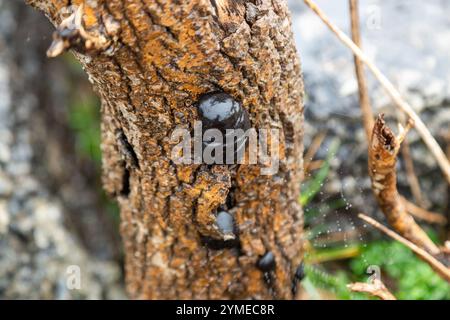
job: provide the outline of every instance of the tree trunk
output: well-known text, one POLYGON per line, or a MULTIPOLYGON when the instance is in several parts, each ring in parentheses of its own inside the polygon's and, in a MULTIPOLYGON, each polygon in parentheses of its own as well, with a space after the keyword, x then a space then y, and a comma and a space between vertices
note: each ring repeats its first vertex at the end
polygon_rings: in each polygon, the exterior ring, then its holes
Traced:
POLYGON ((285 0, 266 1, 220 0, 155 1, 147 0, 76 1, 60 0, 27 0, 30 4, 42 10, 58 28, 48 55, 55 56, 64 49, 71 49, 83 65, 102 100, 102 128, 103 180, 105 189, 118 199, 121 209, 121 231, 125 247, 127 289, 132 298, 155 299, 180 298, 193 299, 294 298, 296 285, 295 272, 302 258, 302 213, 298 201, 302 167, 303 83, 290 25, 290 18, 285 0), (203 93, 225 91, 242 104, 249 114, 252 127, 259 129, 279 129, 281 140, 279 144, 280 164, 278 172, 272 175, 261 175, 262 165, 218 165, 194 164, 178 165, 171 160, 171 133, 181 127, 193 130, 194 121, 198 119, 196 103, 203 93), (216 211, 226 203, 237 227, 238 241, 204 240, 212 236, 208 231, 214 229, 216 211), (274 257, 275 263, 272 270, 260 259, 270 252, 274 257), (80 9, 68 10, 68 5, 82 5, 80 9))

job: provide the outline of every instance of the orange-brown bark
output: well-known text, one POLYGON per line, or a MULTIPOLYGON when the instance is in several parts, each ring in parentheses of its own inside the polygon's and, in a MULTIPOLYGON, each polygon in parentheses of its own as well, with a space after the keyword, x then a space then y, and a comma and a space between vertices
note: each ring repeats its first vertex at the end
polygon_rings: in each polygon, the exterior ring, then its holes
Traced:
POLYGON ((302 257, 302 212, 297 202, 302 168, 302 84, 299 63, 293 41, 288 10, 285 1, 189 0, 185 1, 119 0, 84 1, 80 0, 27 0, 34 6, 42 10, 58 28, 55 41, 49 51, 50 57, 70 48, 83 65, 102 100, 102 139, 104 188, 120 202, 122 223, 121 229, 126 255, 126 279, 128 291, 132 298, 156 299, 179 298, 293 298, 294 271, 302 257), (261 175, 261 165, 175 165, 170 158, 171 149, 170 134, 178 127, 191 129, 198 118, 195 104, 201 94, 218 90, 226 92, 242 103, 249 113, 252 126, 256 128, 281 128, 280 153, 282 157, 279 171, 273 176, 261 175), (227 208, 234 216, 238 231, 238 241, 233 247, 215 248, 202 241, 205 232, 214 220, 214 213, 228 198, 234 203, 227 208), (269 251, 273 253, 276 264, 274 270, 265 275, 257 266, 260 257, 269 251), (82 6, 81 17, 59 14, 71 5, 82 6))

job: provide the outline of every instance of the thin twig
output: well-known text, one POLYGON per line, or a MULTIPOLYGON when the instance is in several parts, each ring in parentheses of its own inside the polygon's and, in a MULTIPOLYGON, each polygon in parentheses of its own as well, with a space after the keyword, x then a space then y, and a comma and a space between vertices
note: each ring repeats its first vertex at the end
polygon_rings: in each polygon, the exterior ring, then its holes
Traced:
POLYGON ((426 126, 408 103, 403 99, 398 91, 382 72, 376 66, 359 48, 350 38, 335 25, 334 25, 324 13, 312 0, 304 0, 305 4, 311 8, 318 16, 338 38, 340 40, 353 51, 353 52, 370 70, 390 96, 396 105, 408 115, 412 119, 419 134, 437 161, 447 181, 450 185, 450 163, 439 145, 431 134, 426 126))
POLYGON ((411 125, 410 124, 400 132, 398 137, 395 136, 385 122, 381 113, 378 117, 375 123, 371 140, 369 144, 369 173, 372 183, 372 189, 379 205, 392 227, 404 237, 434 255, 438 254, 440 250, 407 212, 404 204, 398 192, 397 187, 396 161, 401 142, 404 138, 411 125))
POLYGON ((405 165, 406 175, 411 191, 415 201, 422 207, 426 207, 426 202, 421 191, 419 181, 415 172, 414 164, 412 160, 409 143, 406 138, 402 145, 401 150, 403 160, 405 165))
POLYGON ((305 165, 304 168, 305 176, 307 176, 313 171, 321 168, 324 164, 324 160, 316 160, 308 163, 306 167, 305 165))
POLYGON ((312 170, 308 170, 314 157, 322 144, 322 143, 326 136, 326 132, 321 132, 314 137, 304 157, 304 166, 305 170, 311 171, 312 170))
MULTIPOLYGON (((364 126, 368 143, 371 139, 371 136, 374 123, 373 114, 366 83, 366 78, 364 74, 364 65, 355 53, 354 58, 355 70, 358 84, 360 105, 362 113, 364 126)), ((418 180, 414 169, 414 165, 411 158, 409 144, 406 138, 404 140, 401 150, 405 165, 408 181, 414 198, 419 205, 423 207, 425 203, 423 199, 418 180)), ((360 26, 358 10, 358 0, 349 0, 349 4, 351 21, 351 33, 353 42, 361 49, 361 43, 360 26)), ((405 202, 408 212, 419 218, 432 223, 445 224, 446 219, 442 215, 429 212, 409 202, 405 202)), ((403 114, 399 112, 399 117, 404 118, 403 114)))
POLYGON ((364 283, 360 282, 349 284, 347 286, 351 291, 367 293, 373 296, 375 296, 383 300, 397 300, 395 296, 388 290, 381 280, 377 279, 373 279, 371 283, 364 283))
POLYGON ((441 225, 446 225, 447 221, 446 217, 444 215, 434 212, 429 211, 422 208, 407 200, 406 198, 402 197, 402 200, 404 203, 406 211, 415 217, 427 222, 430 223, 441 225))
MULTIPOLYGON (((413 196, 416 203, 423 208, 427 208, 428 201, 426 201, 424 196, 421 190, 418 178, 415 172, 414 165, 411 154, 408 139, 405 139, 402 144, 401 151, 405 166, 406 173, 406 177, 411 190, 413 196)), ((405 123, 405 117, 404 113, 400 112, 398 109, 396 113, 398 119, 400 123, 405 123)))
POLYGON ((395 240, 403 244, 409 248, 420 258, 427 263, 445 280, 450 283, 450 269, 448 268, 442 263, 423 249, 394 232, 370 217, 361 213, 357 216, 395 240))
MULTIPOLYGON (((363 122, 368 143, 370 140, 371 134, 374 122, 372 108, 370 102, 366 80, 364 72, 364 66, 360 59, 355 54, 354 56, 355 71, 358 84, 359 98, 360 106, 362 114, 363 122)), ((358 10, 358 0, 349 0, 350 11, 351 21, 351 30, 352 38, 355 44, 359 47, 361 47, 361 43, 360 26, 358 10)))

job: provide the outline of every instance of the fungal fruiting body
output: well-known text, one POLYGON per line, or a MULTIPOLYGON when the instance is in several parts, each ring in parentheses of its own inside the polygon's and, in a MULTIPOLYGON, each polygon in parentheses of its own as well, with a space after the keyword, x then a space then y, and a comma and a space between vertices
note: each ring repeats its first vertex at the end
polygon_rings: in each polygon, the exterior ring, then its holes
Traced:
POLYGON ((264 272, 269 272, 273 270, 274 270, 276 264, 275 259, 275 258, 272 252, 268 251, 270 252, 265 253, 259 260, 257 265, 260 270, 264 272))
POLYGON ((294 277, 297 281, 301 281, 305 277, 304 262, 300 263, 296 269, 294 276, 294 277))
POLYGON ((207 93, 199 98, 198 109, 204 135, 208 130, 213 129, 219 130, 224 136, 222 141, 217 141, 213 138, 207 137, 203 139, 203 148, 210 147, 223 147, 223 155, 224 159, 235 159, 235 157, 242 148, 244 148, 248 137, 244 134, 250 127, 250 123, 249 116, 247 112, 238 101, 228 94, 223 92, 207 93), (232 154, 227 155, 227 152, 232 152, 232 154), (238 130, 242 130, 240 133, 238 130))
POLYGON ((294 276, 292 282, 292 292, 294 296, 296 295, 297 291, 297 287, 299 282, 302 281, 305 276, 304 264, 302 261, 297 267, 295 271, 294 276))

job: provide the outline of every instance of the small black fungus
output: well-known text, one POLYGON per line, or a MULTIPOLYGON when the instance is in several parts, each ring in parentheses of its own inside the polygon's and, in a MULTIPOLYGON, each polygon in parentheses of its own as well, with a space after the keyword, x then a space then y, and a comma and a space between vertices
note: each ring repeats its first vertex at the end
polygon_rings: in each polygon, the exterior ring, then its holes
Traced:
MULTIPOLYGON (((238 101, 237 101, 229 94, 222 92, 217 92, 215 93, 211 93, 201 96, 198 102, 198 110, 202 126, 203 133, 210 129, 218 129, 223 135, 223 148, 224 146, 223 156, 226 160, 227 134, 229 139, 233 137, 234 147, 234 155, 236 155, 241 148, 245 147, 247 136, 235 137, 236 132, 230 131, 230 129, 236 130, 241 128, 244 132, 251 127, 249 116, 247 112, 238 101)), ((215 143, 215 141, 203 141, 203 149, 207 146, 215 143)))
POLYGON ((294 276, 297 281, 302 281, 305 276, 304 264, 303 262, 299 264, 299 265, 296 269, 294 276))
POLYGON ((298 283, 303 280, 304 276, 305 278, 304 264, 302 261, 298 266, 295 271, 293 280, 292 281, 292 294, 295 296, 297 292, 298 283))
POLYGON ((250 126, 247 112, 245 110, 240 103, 233 99, 233 97, 228 94, 221 92, 217 93, 204 94, 199 100, 198 104, 198 108, 203 123, 202 124, 205 130, 214 128, 221 130, 224 134, 226 129, 242 129, 247 130, 250 126))
POLYGON ((235 194, 236 192, 236 187, 232 185, 230 189, 229 190, 225 203, 222 207, 223 209, 224 207, 229 209, 233 208, 236 204, 235 194))
POLYGON ((276 264, 275 259, 275 258, 272 252, 269 251, 260 258, 257 265, 259 269, 265 272, 268 272, 274 270, 276 264))

